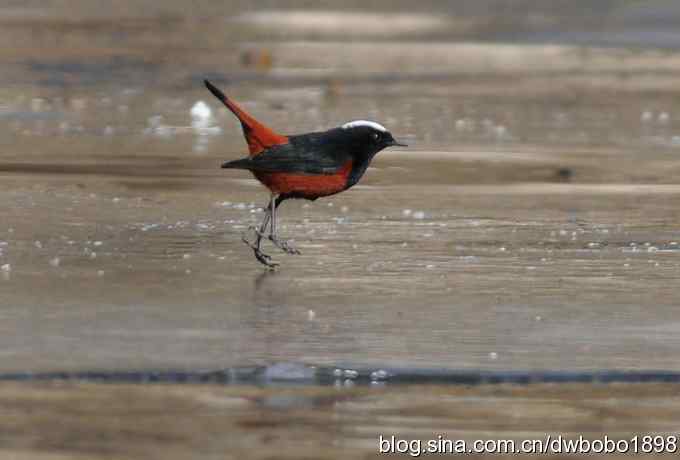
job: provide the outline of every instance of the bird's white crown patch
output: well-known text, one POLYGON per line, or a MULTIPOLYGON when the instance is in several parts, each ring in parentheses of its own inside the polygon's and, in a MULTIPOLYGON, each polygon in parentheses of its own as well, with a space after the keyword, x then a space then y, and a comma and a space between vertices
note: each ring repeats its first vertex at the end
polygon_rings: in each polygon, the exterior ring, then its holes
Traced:
POLYGON ((355 120, 342 125, 340 128, 347 129, 364 126, 366 127, 370 127, 378 131, 387 132, 386 128, 378 123, 372 121, 362 120, 355 120))

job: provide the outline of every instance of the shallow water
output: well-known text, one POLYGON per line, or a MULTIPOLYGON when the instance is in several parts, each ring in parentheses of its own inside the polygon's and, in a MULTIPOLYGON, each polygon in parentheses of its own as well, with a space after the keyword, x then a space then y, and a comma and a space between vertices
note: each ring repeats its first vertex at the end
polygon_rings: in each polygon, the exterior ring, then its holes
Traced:
POLYGON ((83 90, 69 97, 54 89, 10 89, 0 121, 3 223, 0 232, 3 283, 2 371, 221 367, 287 361, 334 364, 500 369, 678 369, 673 350, 678 348, 675 281, 680 260, 676 185, 674 99, 672 95, 602 94, 581 87, 567 97, 561 87, 543 95, 513 95, 490 82, 482 95, 434 96, 456 84, 418 85, 397 82, 398 93, 388 84, 343 82, 336 90, 341 96, 324 96, 324 88, 235 85, 228 87, 233 96, 261 118, 285 132, 321 129, 360 116, 380 120, 411 147, 381 153, 361 183, 349 192, 315 202, 287 202, 280 213, 282 234, 294 239, 303 254, 291 257, 269 250, 282 265, 274 274, 264 271, 241 240, 241 233, 261 218, 266 192, 246 173, 219 170, 220 162, 243 155, 244 145, 237 122, 214 103, 200 86, 168 95, 150 88, 83 90), (202 99, 214 113, 210 120, 191 119, 191 108, 202 99))
MULTIPOLYGON (((44 8, 0 9, 0 38, 13 45, 0 50, 0 210, 0 372, 173 369, 190 371, 291 362, 350 367, 515 371, 680 370, 676 357, 680 345, 677 284, 680 261, 680 214, 677 210, 680 142, 679 54, 667 50, 575 47, 551 28, 552 46, 461 42, 460 38, 490 39, 474 15, 431 18, 426 10, 410 22, 399 15, 399 43, 389 29, 366 30, 366 22, 354 21, 352 43, 339 41, 336 26, 348 17, 327 12, 284 15, 249 11, 215 16, 212 2, 200 2, 190 14, 171 2, 157 11, 142 0, 138 17, 122 10, 100 11, 86 5, 74 20, 57 0, 44 8), (344 194, 313 202, 287 201, 280 213, 282 234, 294 240, 303 255, 289 256, 267 249, 282 266, 275 272, 264 271, 241 240, 241 234, 260 219, 267 192, 244 172, 220 170, 220 162, 242 156, 246 149, 237 123, 201 85, 207 76, 256 116, 285 134, 325 129, 356 118, 377 119, 411 147, 381 152, 359 185, 344 194), (329 26, 322 32, 313 24, 319 19, 329 26)), ((363 456, 373 452, 373 435, 365 435, 365 419, 375 432, 397 425, 420 437, 442 426, 463 426, 446 418, 462 409, 455 405, 439 410, 451 392, 463 391, 471 401, 493 391, 508 392, 496 405, 515 404, 519 413, 531 412, 552 389, 480 389, 436 389, 430 403, 397 422, 362 399, 352 409, 366 412, 342 422, 333 433, 308 431, 315 450, 327 439, 338 451, 355 444, 363 456)), ((17 438, 12 455, 31 445, 39 452, 102 452, 90 447, 74 448, 67 435, 101 412, 103 421, 128 416, 121 425, 100 427, 115 444, 138 435, 140 459, 166 428, 119 430, 134 423, 133 402, 112 415, 87 400, 154 393, 163 412, 174 391, 201 399, 206 389, 167 386, 145 390, 67 385, 60 397, 58 388, 25 387, 27 398, 67 398, 67 407, 93 407, 93 413, 73 413, 64 438, 17 438)), ((539 410, 532 419, 537 429, 559 419, 593 433, 604 431, 669 430, 666 425, 625 425, 624 415, 582 408, 602 392, 618 392, 622 404, 636 414, 639 393, 654 392, 656 387, 577 387, 561 412, 539 410)), ((233 393, 247 420, 235 421, 242 449, 260 437, 280 436, 275 420, 298 418, 246 405, 241 399, 287 401, 285 389, 215 389, 233 393)), ((637 12, 612 2, 600 13, 635 37, 637 12)), ((306 430, 339 414, 313 405, 299 426, 306 430)), ((213 454, 220 433, 209 432, 209 439, 189 438, 185 447, 213 454)), ((412 389, 390 388, 383 405, 408 406, 412 389)), ((474 419, 503 430, 488 410, 474 419)), ((45 420, 65 414, 62 407, 47 405, 45 420)), ((669 392, 655 408, 676 406, 669 392)), ((526 33, 515 42, 533 41, 520 22, 511 26, 526 33)), ((24 421, 40 433, 42 420, 24 421)), ((173 433, 182 427, 161 421, 173 433)))

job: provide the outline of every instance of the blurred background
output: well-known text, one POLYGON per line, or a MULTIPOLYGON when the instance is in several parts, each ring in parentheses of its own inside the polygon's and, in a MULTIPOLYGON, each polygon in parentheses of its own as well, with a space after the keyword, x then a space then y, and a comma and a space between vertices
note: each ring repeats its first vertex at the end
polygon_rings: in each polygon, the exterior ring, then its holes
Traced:
MULTIPOLYGON (((179 369, 191 371, 295 362, 322 366, 503 371, 679 370, 680 320, 676 287, 680 265, 680 3, 668 0, 536 0, 295 2, 291 1, 4 0, 0 10, 0 372, 179 369), (241 233, 260 219, 268 193, 245 172, 219 170, 221 162, 242 156, 247 149, 237 121, 202 86, 206 77, 259 119, 284 135, 327 129, 357 118, 379 121, 410 148, 382 151, 358 186, 343 194, 314 202, 287 201, 280 214, 282 235, 294 239, 303 255, 289 256, 267 249, 283 265, 275 272, 264 272, 241 240, 241 233)), ((677 426, 677 401, 669 387, 537 389, 433 389, 427 400, 419 389, 393 389, 382 394, 347 388, 347 393, 282 393, 274 389, 78 388, 1 386, 0 404, 12 414, 7 449, 103 456, 110 453, 144 459, 160 455, 157 439, 169 439, 163 458, 200 451, 205 458, 256 456, 249 448, 254 442, 288 439, 288 455, 278 447, 261 452, 298 458, 310 439, 319 456, 337 457, 348 449, 372 459, 377 435, 388 429, 427 438, 437 426, 468 437, 492 427, 507 437, 541 433, 549 426, 557 432, 614 432, 665 431, 677 426), (194 432, 164 410, 169 403, 198 425, 194 432), (651 414, 635 426, 611 414, 651 414), (221 416, 222 431, 208 421, 221 416), (470 401, 489 401, 482 411, 470 401)))

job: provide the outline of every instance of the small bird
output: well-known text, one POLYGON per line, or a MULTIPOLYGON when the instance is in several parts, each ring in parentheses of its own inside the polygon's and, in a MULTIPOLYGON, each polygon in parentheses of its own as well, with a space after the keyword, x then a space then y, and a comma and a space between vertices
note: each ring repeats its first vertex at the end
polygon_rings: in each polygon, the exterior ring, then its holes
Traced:
POLYGON ((243 240, 252 249, 257 260, 271 269, 277 265, 269 255, 263 253, 261 247, 262 240, 265 236, 277 247, 288 254, 300 254, 290 242, 279 239, 276 226, 276 211, 283 201, 291 198, 313 200, 339 193, 350 188, 360 180, 375 155, 386 147, 407 145, 397 142, 386 128, 375 122, 362 120, 352 121, 327 131, 286 136, 277 133, 251 116, 208 81, 204 80, 206 86, 239 120, 250 151, 249 157, 223 163, 221 168, 250 170, 254 177, 269 189, 271 194, 263 219, 259 227, 250 227, 255 234, 254 242, 249 241, 244 234, 243 240))

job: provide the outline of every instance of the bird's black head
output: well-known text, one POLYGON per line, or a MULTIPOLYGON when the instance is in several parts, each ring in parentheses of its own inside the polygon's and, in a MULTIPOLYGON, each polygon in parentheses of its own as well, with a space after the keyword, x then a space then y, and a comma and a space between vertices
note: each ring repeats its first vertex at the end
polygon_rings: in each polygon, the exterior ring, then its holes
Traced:
POLYGON ((371 121, 361 120, 345 123, 340 128, 344 131, 344 135, 350 137, 353 143, 357 148, 355 152, 360 151, 365 154, 370 158, 385 148, 392 146, 406 146, 406 144, 397 142, 392 135, 386 128, 379 124, 371 121))
POLYGON ((389 131, 381 125, 374 122, 362 120, 348 122, 337 129, 331 131, 341 136, 343 146, 342 148, 351 155, 353 160, 351 173, 348 179, 347 188, 356 184, 365 172, 374 156, 379 152, 384 149, 391 146, 406 146, 405 144, 397 142, 389 131))

